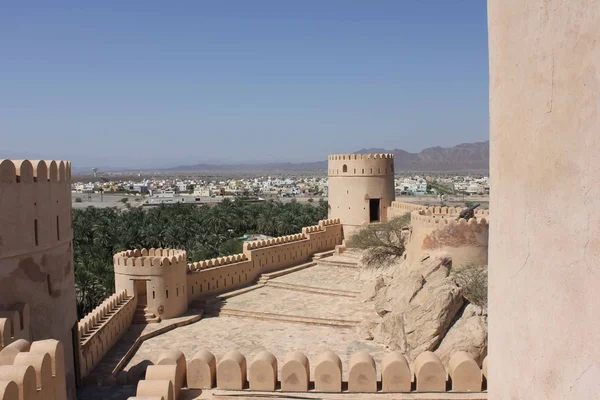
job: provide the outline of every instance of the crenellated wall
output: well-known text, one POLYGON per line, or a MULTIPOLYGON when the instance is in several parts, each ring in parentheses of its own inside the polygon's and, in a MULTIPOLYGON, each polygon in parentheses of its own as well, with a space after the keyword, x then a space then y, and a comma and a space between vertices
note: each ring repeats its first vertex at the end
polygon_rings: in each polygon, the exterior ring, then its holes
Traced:
POLYGON ((69 391, 68 398, 75 399, 75 381, 72 338, 77 322, 72 247, 71 208, 71 164, 66 161, 38 160, 0 160, 0 308, 9 309, 18 304, 27 303, 30 308, 30 320, 31 337, 37 340, 49 338, 59 339, 64 345, 67 363, 66 370, 69 391))
POLYGON ((0 351, 5 347, 19 339, 31 340, 30 311, 28 304, 24 303, 19 303, 7 309, 0 309, 0 351))
POLYGON ((376 362, 368 352, 360 352, 353 355, 348 362, 348 381, 342 381, 342 361, 338 355, 330 351, 323 352, 314 361, 314 372, 311 377, 311 362, 303 353, 296 351, 287 354, 282 365, 269 351, 261 351, 250 360, 236 350, 230 351, 219 360, 207 350, 200 350, 188 362, 182 352, 176 350, 160 354, 156 365, 147 366, 144 380, 138 382, 136 397, 130 399, 139 399, 147 395, 178 400, 182 389, 205 389, 217 388, 223 390, 276 391, 285 392, 360 393, 461 392, 483 392, 487 386, 487 358, 480 367, 467 352, 455 352, 446 367, 433 352, 423 352, 415 359, 412 369, 406 357, 397 351, 386 354, 378 371, 376 362))
MULTIPOLYGON (((413 211, 422 210, 427 210, 434 214, 445 214, 458 216, 462 210, 467 208, 455 207, 427 206, 418 204, 398 201, 393 201, 391 205, 388 209, 388 219, 402 216, 413 211)), ((489 216, 489 210, 485 209, 475 209, 475 216, 480 217, 485 217, 489 216)))
POLYGON ((377 210, 379 221, 387 221, 388 209, 395 197, 394 186, 394 160, 392 154, 343 154, 341 155, 329 155, 328 160, 328 196, 329 218, 338 218, 343 222, 344 235, 346 239, 358 228, 371 222, 371 206, 371 200, 380 200, 377 210))
POLYGON ((115 285, 117 293, 124 290, 133 295, 139 297, 138 304, 146 304, 146 310, 164 319, 172 318, 182 314, 187 310, 188 304, 186 274, 188 269, 186 252, 182 250, 164 249, 159 249, 123 251, 114 255, 115 285))
POLYGON ((61 341, 50 339, 31 342, 21 339, 0 350, 0 399, 7 400, 32 400, 47 399, 52 400, 67 399, 65 360, 65 350, 61 341))
POLYGON ((312 256, 316 253, 334 249, 336 245, 341 244, 343 238, 341 225, 338 219, 320 220, 318 225, 303 228, 302 233, 265 240, 245 243, 241 254, 197 262, 188 265, 187 285, 188 301, 192 301, 208 295, 212 295, 238 289, 253 283, 264 273, 310 261, 312 256))
POLYGON ((79 361, 81 378, 87 376, 103 357, 130 327, 136 308, 137 302, 137 298, 133 296, 129 296, 124 289, 122 292, 114 294, 107 299, 79 321, 78 326, 80 345, 79 361))
POLYGON ((488 257, 488 234, 489 230, 487 210, 481 210, 481 215, 468 221, 464 219, 456 219, 462 208, 433 207, 435 208, 411 212, 411 232, 406 246, 407 262, 412 263, 417 263, 424 257, 448 256, 452 258, 453 267, 469 264, 487 265, 488 257))

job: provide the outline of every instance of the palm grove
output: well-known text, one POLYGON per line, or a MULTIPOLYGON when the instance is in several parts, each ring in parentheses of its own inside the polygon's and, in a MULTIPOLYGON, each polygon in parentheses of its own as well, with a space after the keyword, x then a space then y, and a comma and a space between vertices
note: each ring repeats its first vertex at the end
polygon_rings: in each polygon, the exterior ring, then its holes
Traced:
POLYGON ((273 236, 279 236, 299 233, 304 226, 316 225, 319 220, 327 218, 327 203, 322 200, 317 203, 309 204, 272 202, 250 203, 240 200, 226 200, 214 206, 199 206, 179 204, 158 207, 147 210, 136 208, 121 210, 114 208, 89 208, 73 210, 73 239, 78 313, 80 318, 114 292, 114 274, 112 262, 113 253, 127 249, 140 248, 177 248, 187 250, 188 263, 242 252, 242 243, 238 237, 248 233, 257 233, 273 236))

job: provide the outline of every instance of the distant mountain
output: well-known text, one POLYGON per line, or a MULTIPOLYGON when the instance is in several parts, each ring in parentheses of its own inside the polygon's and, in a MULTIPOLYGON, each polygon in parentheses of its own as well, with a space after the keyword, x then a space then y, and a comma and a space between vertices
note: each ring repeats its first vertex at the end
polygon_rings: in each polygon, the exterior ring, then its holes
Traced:
MULTIPOLYGON (((401 149, 388 150, 380 148, 359 149, 355 154, 394 153, 395 171, 441 171, 489 170, 489 141, 481 142, 460 144, 450 148, 435 147, 427 148, 418 153, 411 153, 401 149)), ((238 171, 263 171, 267 172, 282 171, 327 171, 327 161, 318 161, 305 163, 279 163, 214 164, 200 164, 171 168, 167 171, 184 172, 238 171)))
POLYGON ((411 153, 401 149, 386 150, 373 148, 369 149, 363 149, 356 152, 358 154, 381 153, 393 153, 395 166, 396 171, 406 170, 413 171, 449 171, 472 170, 489 170, 489 141, 481 142, 460 144, 450 148, 435 147, 427 148, 418 153, 411 153))

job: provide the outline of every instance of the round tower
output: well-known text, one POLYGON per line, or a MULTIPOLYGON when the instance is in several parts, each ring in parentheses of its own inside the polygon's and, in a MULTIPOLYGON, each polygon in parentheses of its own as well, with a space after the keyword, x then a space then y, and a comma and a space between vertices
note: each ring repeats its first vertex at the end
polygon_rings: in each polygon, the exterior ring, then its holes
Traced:
POLYGON ((73 343, 72 337, 77 337, 77 316, 72 244, 71 205, 71 164, 66 161, 38 160, 0 160, 0 310, 15 309, 20 304, 28 304, 30 310, 29 331, 32 340, 55 339, 60 340, 64 346, 68 395, 69 399, 75 399, 75 387, 74 348, 78 348, 79 342, 73 343))
POLYGON ((182 250, 160 249, 140 249, 124 251, 113 256, 115 276, 115 285, 117 294, 124 290, 137 297, 137 307, 139 312, 134 317, 134 322, 152 322, 156 319, 167 319, 177 317, 183 314, 188 309, 187 278, 187 265, 186 252, 182 250))
POLYGON ((395 197, 394 184, 394 160, 392 154, 346 154, 344 155, 329 155, 328 160, 328 190, 329 218, 339 218, 343 225, 344 237, 348 238, 358 227, 371 223, 387 221, 387 211, 395 197))

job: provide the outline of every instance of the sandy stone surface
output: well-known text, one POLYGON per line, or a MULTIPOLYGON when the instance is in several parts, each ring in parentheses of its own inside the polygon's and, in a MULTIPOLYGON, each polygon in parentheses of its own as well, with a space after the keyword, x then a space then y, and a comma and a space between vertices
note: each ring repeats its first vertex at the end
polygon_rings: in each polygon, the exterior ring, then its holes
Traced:
POLYGON ((328 318, 358 321, 370 314, 374 313, 373 303, 368 304, 360 302, 355 298, 303 292, 281 288, 265 286, 265 287, 228 299, 224 308, 229 309, 243 310, 319 318, 328 318))
POLYGON ((316 266, 299 271, 292 274, 285 275, 273 280, 278 282, 305 285, 322 288, 353 291, 360 291, 362 287, 362 283, 357 280, 357 271, 349 268, 333 268, 323 265, 316 265, 316 266))
MULTIPOLYGON (((249 363, 256 354, 263 350, 269 350, 278 360, 280 368, 287 353, 296 350, 304 352, 312 362, 318 354, 327 350, 334 351, 342 359, 344 367, 344 376, 347 377, 347 368, 350 357, 358 351, 369 351, 377 361, 381 363, 381 357, 385 352, 383 346, 367 341, 358 340, 355 329, 339 328, 280 322, 221 316, 202 320, 194 324, 177 329, 144 342, 126 369, 145 360, 155 362, 160 352, 165 349, 178 348, 189 358, 202 349, 210 350, 219 359, 230 350, 237 349, 244 355, 249 363)), ((314 364, 310 370, 314 372, 314 364)))
MULTIPOLYGON (((280 370, 286 354, 292 351, 303 351, 312 362, 322 351, 331 350, 338 354, 343 361, 345 378, 349 359, 356 352, 368 350, 380 364, 385 348, 370 341, 359 340, 356 328, 342 328, 281 321, 267 321, 250 318, 223 316, 206 318, 196 323, 173 330, 144 342, 126 368, 147 360, 155 362, 160 352, 165 349, 178 348, 189 358, 202 349, 210 350, 219 360, 229 350, 236 349, 246 356, 248 363, 259 351, 268 350, 278 358, 280 370)), ((224 309, 229 309, 318 318, 358 321, 374 313, 372 304, 365 304, 354 298, 297 291, 267 286, 227 299, 224 309)), ((360 290, 362 283, 357 279, 356 272, 347 268, 318 265, 274 279, 290 284, 342 290, 360 290)), ((310 371, 314 371, 313 364, 310 371)))

